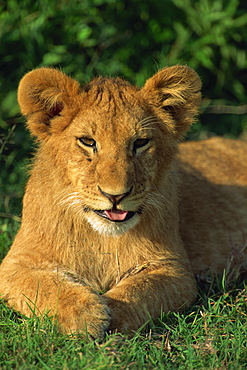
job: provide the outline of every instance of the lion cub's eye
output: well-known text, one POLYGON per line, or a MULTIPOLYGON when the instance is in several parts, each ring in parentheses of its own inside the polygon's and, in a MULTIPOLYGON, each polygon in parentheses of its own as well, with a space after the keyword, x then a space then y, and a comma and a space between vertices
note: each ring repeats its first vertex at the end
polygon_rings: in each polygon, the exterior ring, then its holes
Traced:
POLYGON ((91 147, 95 149, 96 147, 96 141, 93 139, 89 137, 80 137, 82 138, 78 138, 79 143, 85 145, 83 146, 91 147))
POLYGON ((150 139, 149 138, 145 138, 141 139, 142 138, 135 140, 134 144, 133 145, 133 152, 136 153, 137 149, 144 147, 149 143, 150 139))

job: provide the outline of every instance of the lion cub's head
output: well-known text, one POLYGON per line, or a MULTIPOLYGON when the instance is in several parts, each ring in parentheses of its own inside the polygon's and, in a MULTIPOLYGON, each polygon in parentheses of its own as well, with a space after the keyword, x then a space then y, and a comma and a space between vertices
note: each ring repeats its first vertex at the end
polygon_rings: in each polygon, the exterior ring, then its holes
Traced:
POLYGON ((40 145, 35 166, 39 168, 40 186, 47 184, 47 192, 61 206, 87 221, 99 232, 114 235, 122 233, 135 226, 151 208, 162 202, 162 188, 178 143, 191 124, 200 104, 200 79, 194 71, 185 66, 175 66, 162 70, 147 81, 144 87, 140 89, 119 78, 114 79, 101 77, 82 87, 74 80, 57 70, 46 68, 37 69, 27 74, 20 83, 18 97, 22 113, 27 116, 27 124, 32 134, 38 138, 40 145))

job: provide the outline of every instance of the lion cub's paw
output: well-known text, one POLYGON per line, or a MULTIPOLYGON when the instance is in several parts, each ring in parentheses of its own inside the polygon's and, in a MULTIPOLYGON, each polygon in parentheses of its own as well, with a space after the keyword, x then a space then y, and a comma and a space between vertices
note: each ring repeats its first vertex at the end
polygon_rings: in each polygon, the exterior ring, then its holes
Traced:
POLYGON ((58 313, 58 323, 62 331, 68 334, 76 335, 78 334, 86 338, 103 340, 105 333, 108 329, 110 324, 110 311, 108 307, 104 304, 100 296, 94 294, 84 296, 77 300, 76 304, 68 306, 64 304, 63 308, 60 307, 60 311, 58 313))

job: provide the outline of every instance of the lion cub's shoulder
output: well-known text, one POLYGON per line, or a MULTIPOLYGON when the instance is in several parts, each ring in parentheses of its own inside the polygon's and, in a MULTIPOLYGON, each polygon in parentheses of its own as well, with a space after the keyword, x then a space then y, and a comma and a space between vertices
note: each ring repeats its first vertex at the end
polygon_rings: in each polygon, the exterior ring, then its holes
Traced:
POLYGON ((188 142, 180 145, 180 167, 181 181, 180 190, 181 198, 179 210, 180 216, 180 232, 194 272, 205 271, 209 269, 214 272, 221 272, 224 268, 230 271, 233 267, 244 270, 247 268, 246 263, 247 251, 246 247, 247 235, 246 223, 247 209, 247 143, 242 140, 233 140, 221 138, 212 138, 212 139, 196 142, 188 142))
POLYGON ((199 175, 219 184, 226 184, 230 183, 235 184, 239 184, 247 185, 247 165, 246 161, 247 153, 247 142, 243 140, 237 140, 215 137, 213 138, 196 142, 187 142, 180 144, 180 152, 181 168, 186 169, 186 171, 199 175))

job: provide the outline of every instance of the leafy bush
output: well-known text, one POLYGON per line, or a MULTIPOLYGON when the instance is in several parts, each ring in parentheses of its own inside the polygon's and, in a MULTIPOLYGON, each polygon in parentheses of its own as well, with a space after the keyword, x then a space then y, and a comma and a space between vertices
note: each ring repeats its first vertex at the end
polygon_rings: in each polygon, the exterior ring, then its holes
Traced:
POLYGON ((18 81, 27 71, 40 66, 49 65, 59 67, 83 81, 90 79, 93 75, 102 74, 121 75, 134 83, 141 84, 160 67, 180 63, 185 63, 196 69, 203 78, 205 95, 213 99, 222 99, 238 103, 246 102, 245 88, 247 81, 246 63, 247 21, 246 5, 240 5, 238 0, 176 0, 170 1, 148 0, 144 2, 140 0, 86 0, 82 1, 74 0, 52 1, 44 0, 40 2, 29 0, 7 0, 6 4, 1 4, 0 21, 1 49, 1 71, 0 78, 2 99, 1 107, 5 117, 14 116, 18 111, 15 101, 15 92, 18 81))

